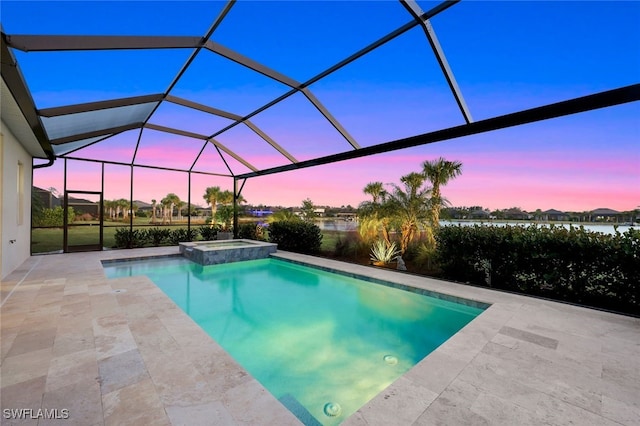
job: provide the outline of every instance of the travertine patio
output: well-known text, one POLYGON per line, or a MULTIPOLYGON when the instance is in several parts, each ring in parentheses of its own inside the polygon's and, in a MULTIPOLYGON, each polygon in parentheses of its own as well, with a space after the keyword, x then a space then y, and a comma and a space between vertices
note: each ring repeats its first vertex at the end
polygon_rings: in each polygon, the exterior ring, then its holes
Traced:
MULTIPOLYGON (((106 280, 99 260, 154 255, 178 254, 177 247, 166 248, 113 251, 32 257, 2 283, 1 342, 1 386, 2 424, 37 424, 120 425, 124 424, 225 425, 274 425, 299 424, 298 420, 235 362, 145 276, 106 280), (6 419, 7 409, 69 409, 68 420, 6 419)), ((388 280, 493 304, 489 309, 343 423, 348 425, 517 424, 631 425, 640 423, 640 319, 382 270, 289 253, 279 252, 278 256, 388 280)))

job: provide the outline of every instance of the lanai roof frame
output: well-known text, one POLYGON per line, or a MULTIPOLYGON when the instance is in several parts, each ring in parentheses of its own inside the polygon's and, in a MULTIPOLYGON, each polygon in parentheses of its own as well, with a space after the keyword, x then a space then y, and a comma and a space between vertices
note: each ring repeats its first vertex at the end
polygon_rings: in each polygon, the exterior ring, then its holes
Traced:
MULTIPOLYGON (((51 108, 36 110, 32 100, 19 103, 26 116, 35 117, 40 123, 40 131, 36 122, 32 127, 44 146, 53 144, 53 149, 45 150, 49 156, 68 157, 82 147, 79 141, 85 141, 89 144, 98 143, 127 130, 148 128, 182 135, 205 141, 201 153, 209 142, 213 144, 223 160, 222 151, 238 160, 243 158, 229 148, 214 139, 242 122, 290 162, 284 165, 260 170, 245 160, 241 161, 252 172, 236 174, 230 169, 231 176, 241 179, 317 165, 389 151, 522 124, 639 100, 639 85, 635 84, 514 113, 474 122, 428 19, 448 9, 460 0, 445 1, 424 13, 414 0, 399 0, 412 19, 407 23, 304 82, 300 82, 209 39, 230 11, 235 2, 229 0, 203 37, 185 36, 52 36, 8 35, 2 32, 2 54, 12 49, 35 51, 130 49, 166 49, 190 48, 194 50, 168 87, 159 97, 151 112, 143 118, 116 126, 53 138, 46 131, 46 123, 52 111, 73 111, 72 107, 51 108), (309 90, 309 86, 416 26, 421 26, 436 57, 466 124, 362 148, 309 90), (243 116, 172 95, 171 91, 198 54, 203 48, 290 87, 289 91, 250 113, 243 116), (351 146, 349 150, 300 162, 265 132, 251 122, 250 118, 297 92, 302 93, 351 146), (194 133, 149 122, 161 102, 174 102, 183 106, 229 118, 233 123, 208 135, 194 133), (73 144, 73 149, 64 149, 64 144, 73 144), (56 146, 61 146, 56 155, 56 146)), ((28 89, 11 54, 11 67, 3 66, 3 79, 7 75, 8 84, 23 101, 28 89)), ((127 107, 115 100, 111 109, 127 107)), ((188 171, 193 171, 198 159, 197 157, 188 171)), ((78 115, 89 111, 77 109, 78 115)))

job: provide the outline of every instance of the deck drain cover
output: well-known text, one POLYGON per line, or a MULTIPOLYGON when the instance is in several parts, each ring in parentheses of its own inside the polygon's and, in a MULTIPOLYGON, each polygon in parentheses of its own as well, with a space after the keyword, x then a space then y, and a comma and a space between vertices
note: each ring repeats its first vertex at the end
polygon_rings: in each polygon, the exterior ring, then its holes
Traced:
POLYGON ((111 292, 113 293, 123 293, 127 291, 126 289, 116 289, 111 292))

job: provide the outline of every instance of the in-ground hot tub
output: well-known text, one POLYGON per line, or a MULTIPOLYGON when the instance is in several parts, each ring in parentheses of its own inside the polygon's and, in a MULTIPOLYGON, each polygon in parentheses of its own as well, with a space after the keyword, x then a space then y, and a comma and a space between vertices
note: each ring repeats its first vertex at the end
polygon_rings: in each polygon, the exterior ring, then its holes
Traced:
POLYGON ((201 242, 184 242, 179 244, 179 249, 181 254, 190 260, 202 265, 209 265, 268 258, 270 254, 277 251, 277 244, 245 239, 236 239, 234 240, 200 241, 201 242))

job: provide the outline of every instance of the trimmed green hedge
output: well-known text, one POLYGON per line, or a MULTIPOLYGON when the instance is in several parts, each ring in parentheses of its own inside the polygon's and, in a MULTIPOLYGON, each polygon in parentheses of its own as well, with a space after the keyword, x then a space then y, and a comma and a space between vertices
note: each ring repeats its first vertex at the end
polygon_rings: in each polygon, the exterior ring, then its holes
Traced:
POLYGON ((307 254, 319 254, 323 236, 319 227, 315 224, 302 221, 280 221, 271 223, 268 228, 270 242, 278 244, 278 249, 307 254))
POLYGON ((198 232, 194 229, 189 230, 185 228, 180 228, 172 230, 159 228, 143 229, 131 229, 124 227, 116 229, 114 236, 116 248, 139 248, 144 247, 150 244, 154 246, 177 245, 181 242, 187 242, 195 240, 198 232))
POLYGON ((220 230, 220 227, 216 225, 217 226, 209 225, 204 225, 206 226, 201 226, 198 228, 198 232, 204 241, 211 241, 216 239, 218 231, 220 230))
POLYGON ((640 284, 640 231, 631 229, 624 233, 617 232, 611 235, 588 231, 581 227, 573 228, 537 226, 477 226, 448 226, 440 228, 436 237, 438 245, 437 259, 442 271, 443 278, 545 297, 622 312, 640 314, 640 301, 637 288, 640 284))
POLYGON ((147 244, 148 240, 148 232, 145 230, 135 229, 131 230, 128 228, 117 228, 114 236, 116 247, 121 248, 138 248, 143 247, 147 244))

